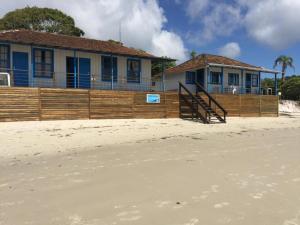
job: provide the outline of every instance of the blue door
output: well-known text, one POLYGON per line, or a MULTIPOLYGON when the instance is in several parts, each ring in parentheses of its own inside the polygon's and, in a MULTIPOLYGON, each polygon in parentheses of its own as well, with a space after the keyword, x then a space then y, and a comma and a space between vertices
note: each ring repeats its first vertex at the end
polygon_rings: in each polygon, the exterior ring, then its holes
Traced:
POLYGON ((204 69, 199 69, 201 70, 197 70, 196 76, 196 80, 198 84, 199 83, 202 87, 204 87, 204 83, 205 71, 204 69))
POLYGON ((67 88, 83 88, 88 89, 90 88, 91 70, 91 63, 89 58, 88 58, 67 57, 66 64, 67 78, 66 76, 67 88))
POLYGON ((79 88, 83 88, 88 89, 90 88, 91 74, 91 63, 89 58, 79 58, 79 88))
POLYGON ((28 79, 29 74, 28 67, 29 69, 28 62, 28 53, 20 52, 13 52, 13 69, 14 73, 13 74, 14 86, 21 87, 28 87, 29 85, 29 77, 28 79))

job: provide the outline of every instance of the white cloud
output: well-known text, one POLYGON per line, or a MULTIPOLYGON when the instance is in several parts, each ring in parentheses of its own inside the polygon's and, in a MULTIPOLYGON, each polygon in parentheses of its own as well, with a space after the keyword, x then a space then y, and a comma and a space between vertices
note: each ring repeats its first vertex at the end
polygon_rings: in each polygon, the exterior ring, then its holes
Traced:
POLYGON ((199 16, 202 15, 203 11, 208 8, 209 4, 209 0, 190 0, 187 5, 186 11, 189 16, 194 19, 199 16))
POLYGON ((162 9, 159 6, 156 0, 132 0, 128 1, 120 0, 72 0, 72 4, 67 0, 54 0, 50 1, 46 0, 14 0, 8 1, 0 0, 1 3, 0 16, 2 16, 7 12, 16 8, 21 8, 27 5, 34 6, 58 8, 71 16, 75 19, 77 25, 86 32, 85 36, 103 40, 112 39, 119 40, 119 29, 121 24, 122 37, 122 41, 125 45, 145 50, 150 52, 159 56, 167 56, 181 60, 181 61, 187 58, 183 41, 177 34, 166 30, 163 27, 167 20, 162 9), (158 40, 164 41, 165 45, 162 45, 158 40))
POLYGON ((193 0, 188 4, 186 12, 188 16, 195 22, 199 21, 200 29, 188 33, 187 38, 192 43, 200 46, 208 43, 212 41, 216 38, 222 36, 227 36, 231 35, 233 31, 239 27, 241 23, 241 17, 240 8, 227 4, 216 1, 197 0, 193 0))
POLYGON ((260 1, 253 5, 248 5, 248 11, 245 17, 245 25, 250 36, 259 42, 266 44, 276 49, 282 49, 298 42, 300 42, 300 21, 299 17, 300 7, 300 0, 264 0, 260 1))
POLYGON ((231 58, 236 58, 241 55, 241 50, 239 44, 235 42, 232 42, 228 43, 219 49, 219 54, 223 56, 224 56, 231 58))
POLYGON ((235 0, 229 3, 224 1, 216 0, 190 0, 186 8, 186 12, 192 21, 198 24, 200 28, 196 31, 194 30, 188 33, 188 40, 195 44, 202 45, 212 41, 216 38, 224 36, 230 36, 239 28, 244 28, 238 31, 240 32, 246 31, 250 37, 259 42, 270 46, 275 49, 282 49, 290 46, 296 43, 300 42, 300 21, 299 17, 300 7, 300 0, 235 0))

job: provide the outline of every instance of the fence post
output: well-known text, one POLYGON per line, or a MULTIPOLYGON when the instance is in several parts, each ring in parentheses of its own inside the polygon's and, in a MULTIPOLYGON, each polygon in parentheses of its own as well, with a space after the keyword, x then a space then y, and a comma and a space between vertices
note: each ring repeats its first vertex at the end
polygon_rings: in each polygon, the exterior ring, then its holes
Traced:
POLYGON ((91 100, 90 88, 88 91, 88 107, 89 121, 91 118, 91 102, 90 98, 91 100))
POLYGON ((262 96, 263 95, 259 95, 259 115, 261 118, 262 114, 262 107, 261 103, 262 99, 261 100, 262 96))
POLYGON ((42 111, 41 96, 41 88, 38 88, 38 107, 39 117, 39 121, 43 120, 42 119, 42 111))
POLYGON ((239 98, 239 115, 241 118, 242 114, 242 96, 240 93, 239 98))

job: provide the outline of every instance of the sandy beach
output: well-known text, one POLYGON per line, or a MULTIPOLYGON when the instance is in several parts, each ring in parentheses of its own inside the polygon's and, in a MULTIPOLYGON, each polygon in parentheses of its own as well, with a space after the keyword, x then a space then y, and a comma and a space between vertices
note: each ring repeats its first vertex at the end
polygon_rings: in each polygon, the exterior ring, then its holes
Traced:
POLYGON ((300 147, 300 115, 285 115, 279 118, 229 118, 227 124, 206 125, 194 122, 177 119, 155 120, 111 120, 28 122, 0 123, 0 225, 21 225, 25 224, 40 225, 110 225, 123 224, 136 225, 181 225, 212 224, 271 225, 300 225, 300 219, 300 147))

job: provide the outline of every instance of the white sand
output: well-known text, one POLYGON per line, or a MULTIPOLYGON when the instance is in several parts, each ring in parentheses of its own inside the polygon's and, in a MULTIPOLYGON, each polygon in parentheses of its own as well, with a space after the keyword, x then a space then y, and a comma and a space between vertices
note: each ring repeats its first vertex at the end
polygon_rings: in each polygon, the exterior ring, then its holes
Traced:
POLYGON ((132 120, 74 121, 1 123, 0 128, 1 145, 0 176, 0 225, 203 225, 220 225, 224 224, 241 225, 300 225, 300 147, 300 118, 292 116, 277 118, 257 118, 245 119, 239 118, 229 119, 228 124, 205 125, 176 119, 168 120, 132 120))
POLYGON ((128 120, 86 120, 64 121, 21 122, 0 123, 0 158, 11 157, 22 155, 45 154, 54 154, 65 151, 90 149, 98 146, 117 145, 141 141, 147 141, 164 138, 175 138, 181 136, 203 135, 225 132, 239 132, 245 130, 281 129, 300 126, 300 118, 282 117, 278 118, 229 118, 227 124, 223 124, 205 125, 200 123, 178 119, 164 119, 146 120, 142 119, 128 120))
POLYGON ((279 111, 283 113, 300 113, 300 103, 296 101, 286 100, 281 100, 279 106, 279 111))

